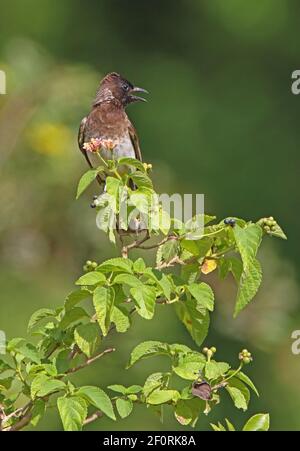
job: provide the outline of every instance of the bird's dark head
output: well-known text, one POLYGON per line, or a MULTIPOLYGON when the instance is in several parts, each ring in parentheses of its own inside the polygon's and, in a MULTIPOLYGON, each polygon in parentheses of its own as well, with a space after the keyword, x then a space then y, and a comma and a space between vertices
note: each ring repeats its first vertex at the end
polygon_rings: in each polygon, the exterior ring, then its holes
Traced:
POLYGON ((135 94, 142 92, 147 94, 147 90, 135 86, 127 80, 120 76, 118 73, 112 72, 105 76, 101 82, 95 99, 94 106, 104 101, 112 100, 116 99, 125 107, 129 104, 138 101, 147 101, 143 98, 135 94))

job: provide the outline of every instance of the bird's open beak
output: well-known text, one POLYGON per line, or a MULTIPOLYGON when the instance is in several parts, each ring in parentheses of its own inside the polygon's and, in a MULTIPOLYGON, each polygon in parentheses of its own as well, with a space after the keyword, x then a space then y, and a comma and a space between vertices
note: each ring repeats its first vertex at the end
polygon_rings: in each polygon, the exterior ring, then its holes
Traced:
POLYGON ((143 93, 148 94, 148 91, 142 88, 137 87, 133 87, 135 88, 131 89, 129 97, 129 102, 142 101, 147 102, 147 100, 142 97, 134 95, 134 93, 143 93))

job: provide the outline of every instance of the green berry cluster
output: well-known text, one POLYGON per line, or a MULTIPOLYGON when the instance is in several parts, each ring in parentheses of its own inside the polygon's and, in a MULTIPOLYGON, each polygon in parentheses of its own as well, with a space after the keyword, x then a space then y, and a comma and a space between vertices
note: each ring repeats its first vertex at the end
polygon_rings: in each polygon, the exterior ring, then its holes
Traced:
POLYGON ((83 269, 85 272, 89 272, 92 271, 96 269, 98 265, 98 263, 93 261, 87 260, 84 266, 83 265, 83 269))
POLYGON ((268 233, 272 232, 276 230, 277 224, 276 220, 271 216, 272 217, 264 218, 263 217, 262 224, 263 230, 267 233, 268 233))
POLYGON ((245 364, 249 364, 253 359, 251 354, 247 349, 243 349, 239 354, 239 360, 240 360, 245 364))
POLYGON ((216 347, 210 347, 212 348, 204 347, 202 351, 203 353, 203 354, 207 355, 207 358, 210 359, 217 351, 216 347))

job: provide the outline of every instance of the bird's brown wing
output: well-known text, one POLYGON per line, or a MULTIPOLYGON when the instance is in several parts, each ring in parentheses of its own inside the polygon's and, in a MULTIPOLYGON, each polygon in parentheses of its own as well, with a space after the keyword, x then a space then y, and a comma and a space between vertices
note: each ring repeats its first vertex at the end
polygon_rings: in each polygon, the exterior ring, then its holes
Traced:
MULTIPOLYGON (((90 160, 87 152, 84 148, 83 146, 85 141, 84 134, 85 136, 85 128, 87 120, 87 117, 84 117, 81 122, 79 129, 78 136, 78 142, 79 148, 84 156, 90 168, 93 168, 93 166, 90 160)), ((100 175, 97 175, 97 180, 100 185, 103 185, 104 181, 101 179, 100 175)))
POLYGON ((91 169, 93 167, 90 160, 89 160, 87 152, 84 148, 83 146, 85 141, 84 140, 84 136, 85 126, 87 121, 87 117, 84 117, 81 122, 79 129, 78 136, 78 142, 79 148, 84 156, 87 162, 91 169))
POLYGON ((135 129, 131 123, 130 122, 128 128, 130 139, 134 148, 135 153, 135 157, 137 160, 142 161, 142 156, 140 148, 139 141, 137 133, 135 129))

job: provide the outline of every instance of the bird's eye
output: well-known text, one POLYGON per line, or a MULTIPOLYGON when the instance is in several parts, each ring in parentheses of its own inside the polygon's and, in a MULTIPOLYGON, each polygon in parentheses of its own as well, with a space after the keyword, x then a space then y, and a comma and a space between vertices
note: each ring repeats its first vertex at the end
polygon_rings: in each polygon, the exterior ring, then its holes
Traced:
POLYGON ((129 85, 124 83, 122 86, 122 87, 124 91, 128 91, 129 89, 129 85))

